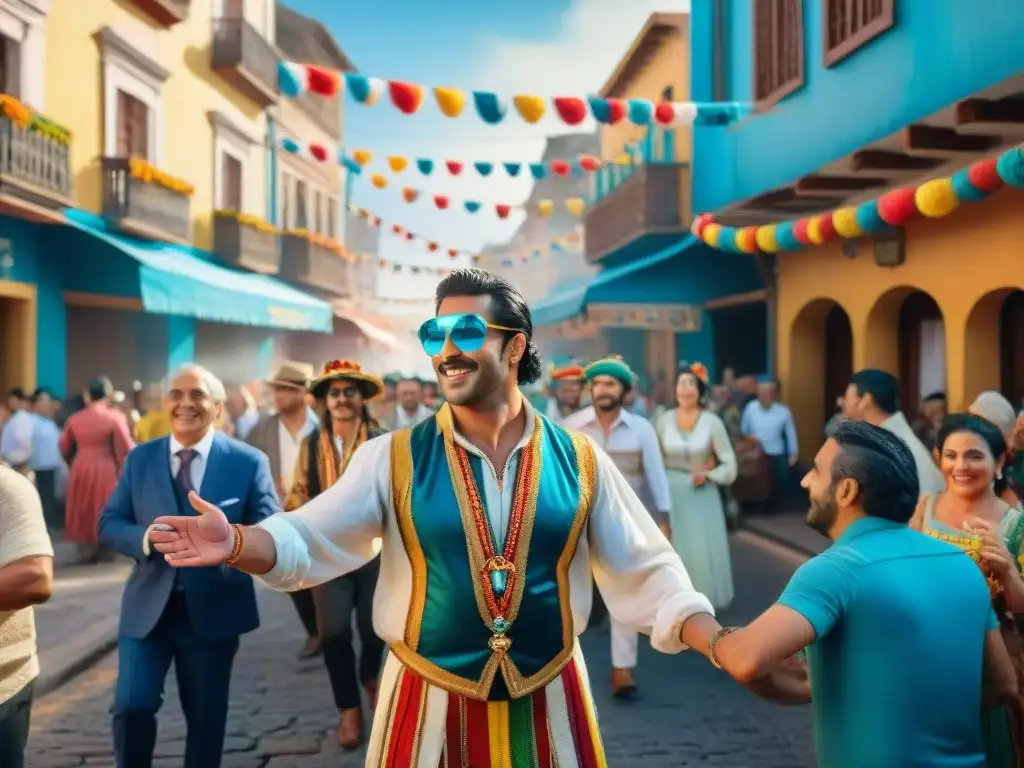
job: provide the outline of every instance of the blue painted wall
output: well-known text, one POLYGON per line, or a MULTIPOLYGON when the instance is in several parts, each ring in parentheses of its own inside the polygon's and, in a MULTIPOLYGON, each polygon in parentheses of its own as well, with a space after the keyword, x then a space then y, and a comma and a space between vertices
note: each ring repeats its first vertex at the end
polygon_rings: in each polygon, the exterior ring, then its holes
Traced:
POLYGON ((676 357, 680 364, 684 362, 701 362, 707 369, 712 382, 718 381, 715 338, 712 318, 709 313, 702 311, 700 330, 695 332, 683 333, 676 334, 676 357))
MULTIPOLYGON (((823 67, 822 0, 804 0, 805 85, 766 114, 757 116, 732 129, 696 128, 694 134, 694 211, 710 211, 791 181, 982 89, 1024 72, 1024 5, 1021 0, 897 0, 895 26, 830 69, 823 67)), ((726 100, 751 101, 753 93, 753 0, 724 0, 725 80, 726 100)), ((698 0, 692 4, 691 21, 692 94, 695 101, 713 101, 714 21, 711 0, 698 0)))

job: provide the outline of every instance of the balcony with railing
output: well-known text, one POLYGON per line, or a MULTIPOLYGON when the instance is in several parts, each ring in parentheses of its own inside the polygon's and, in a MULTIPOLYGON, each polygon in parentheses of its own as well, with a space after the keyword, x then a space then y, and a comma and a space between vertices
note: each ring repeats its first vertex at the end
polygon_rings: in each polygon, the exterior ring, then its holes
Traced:
POLYGON ((281 277, 326 291, 341 296, 349 295, 349 263, 343 259, 341 245, 326 238, 302 231, 291 231, 283 234, 281 238, 281 252, 282 256, 280 273, 281 277))
POLYGON ((214 211, 214 252, 221 261, 227 265, 265 274, 277 274, 281 264, 281 250, 280 239, 275 228, 267 223, 250 216, 231 211, 214 211))
POLYGON ((593 186, 584 217, 584 236, 588 262, 598 261, 645 236, 683 233, 689 225, 691 214, 689 201, 690 166, 676 160, 675 134, 669 130, 652 128, 640 142, 630 147, 594 174, 593 186))
POLYGON ((189 244, 192 232, 191 203, 192 187, 187 183, 169 176, 138 160, 119 157, 104 157, 102 161, 103 183, 102 215, 111 227, 128 234, 146 239, 189 244))
POLYGON ((191 0, 131 0, 129 1, 141 10, 156 22, 165 27, 171 27, 184 21, 188 18, 191 6, 191 0))
POLYGON ((278 80, 277 73, 278 57, 271 43, 251 24, 243 18, 225 17, 213 20, 213 40, 211 54, 211 68, 249 98, 262 106, 267 106, 276 102, 278 98, 278 80))
POLYGON ((70 166, 70 133, 9 97, 0 96, 0 212, 37 221, 59 221, 61 208, 72 206, 72 178, 70 166))

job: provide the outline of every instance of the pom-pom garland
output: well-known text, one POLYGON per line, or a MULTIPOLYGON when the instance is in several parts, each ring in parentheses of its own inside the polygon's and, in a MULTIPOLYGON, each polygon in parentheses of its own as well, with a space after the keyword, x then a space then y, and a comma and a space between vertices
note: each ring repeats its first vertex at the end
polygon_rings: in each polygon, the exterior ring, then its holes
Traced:
POLYGON ((696 216, 691 225, 691 233, 711 247, 737 253, 774 253, 797 250, 807 245, 819 245, 838 238, 850 239, 872 234, 881 234, 893 227, 903 226, 917 217, 938 218, 948 216, 962 204, 981 201, 1004 186, 1024 189, 1024 144, 1007 151, 997 157, 976 162, 950 177, 930 180, 917 187, 900 188, 886 192, 878 198, 855 207, 845 207, 790 222, 781 222, 754 227, 734 228, 720 225, 707 213, 696 216))

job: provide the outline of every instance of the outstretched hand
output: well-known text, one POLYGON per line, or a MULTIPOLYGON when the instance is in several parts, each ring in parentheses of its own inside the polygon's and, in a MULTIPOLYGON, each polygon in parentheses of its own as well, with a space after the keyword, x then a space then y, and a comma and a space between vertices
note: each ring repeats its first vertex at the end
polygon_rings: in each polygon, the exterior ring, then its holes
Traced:
POLYGON ((155 519, 154 524, 165 528, 152 530, 148 538, 156 550, 163 554, 167 563, 174 567, 193 567, 221 565, 230 557, 234 544, 234 533, 226 517, 220 508, 204 500, 192 490, 187 498, 198 516, 165 516, 155 519))

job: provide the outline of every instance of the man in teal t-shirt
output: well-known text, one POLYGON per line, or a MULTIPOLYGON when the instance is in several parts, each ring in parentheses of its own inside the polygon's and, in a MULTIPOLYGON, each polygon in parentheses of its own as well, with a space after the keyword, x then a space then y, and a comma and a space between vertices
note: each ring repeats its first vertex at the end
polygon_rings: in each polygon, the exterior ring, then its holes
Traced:
POLYGON ((833 547, 799 567, 778 602, 745 629, 724 629, 712 644, 712 660, 758 694, 783 703, 813 702, 818 762, 824 768, 978 768, 985 765, 980 721, 983 707, 997 705, 1016 692, 1016 678, 992 609, 987 585, 979 567, 958 548, 907 528, 918 501, 918 481, 912 453, 897 436, 864 422, 843 422, 823 447, 802 484, 811 497, 808 524, 833 538, 833 547), (807 673, 789 659, 807 645, 807 673))

